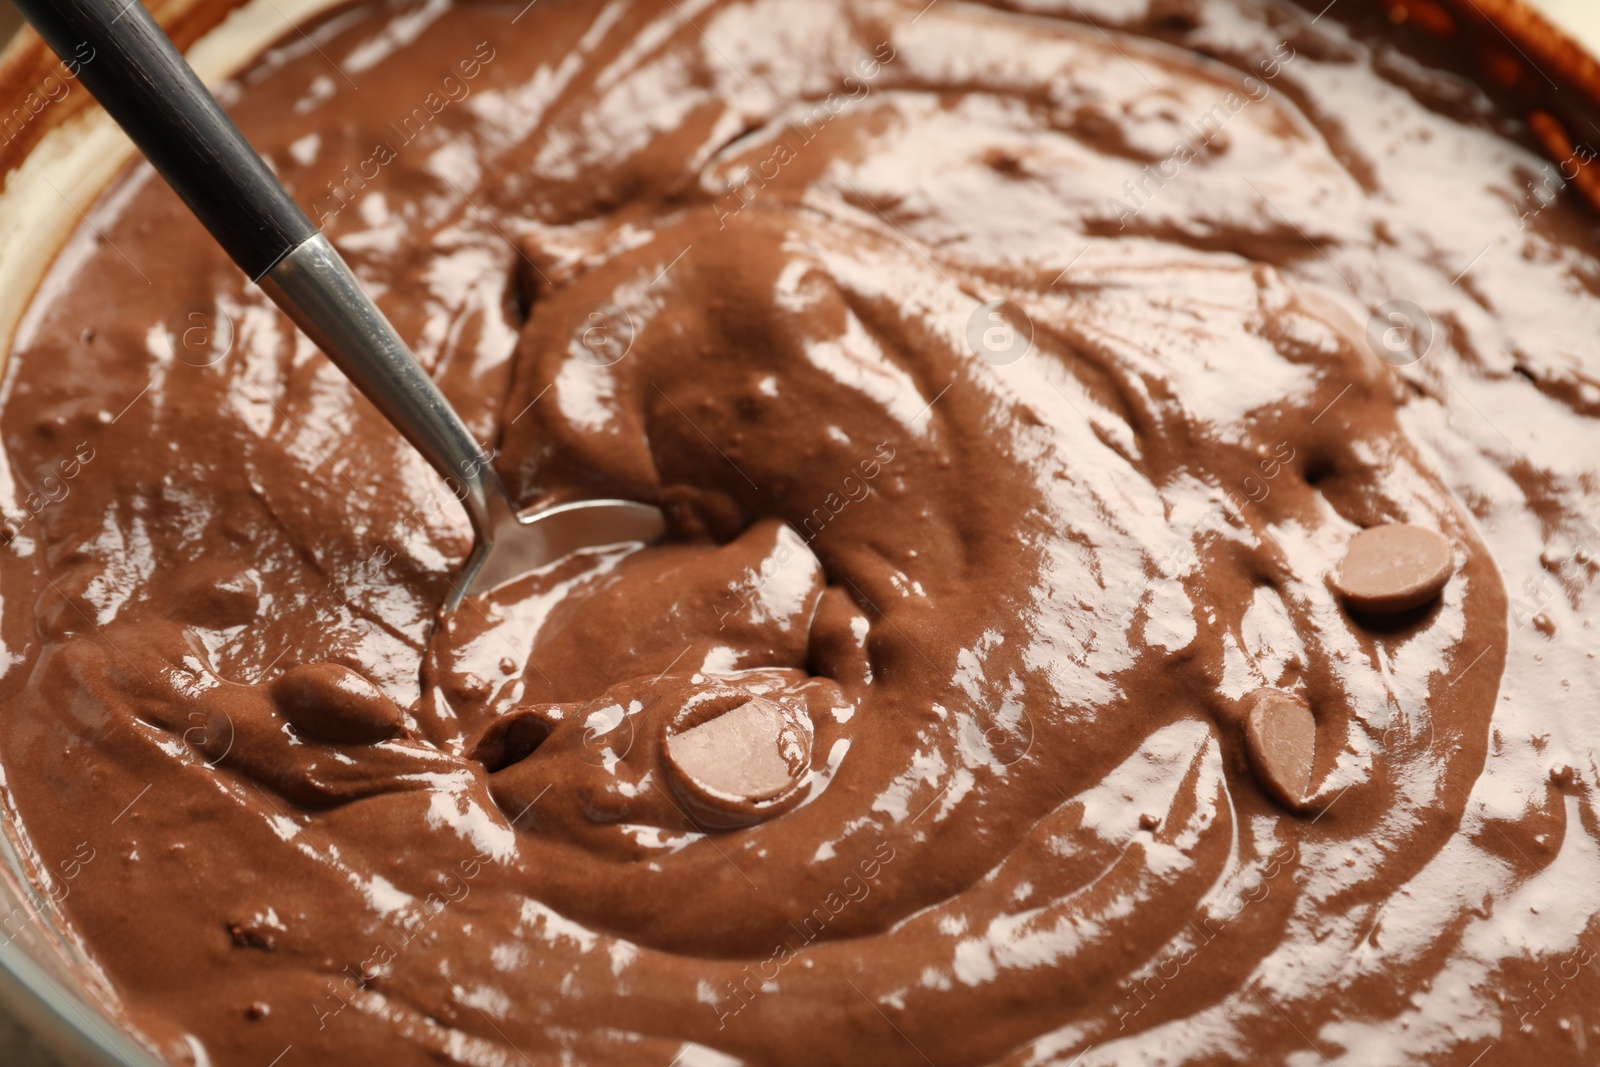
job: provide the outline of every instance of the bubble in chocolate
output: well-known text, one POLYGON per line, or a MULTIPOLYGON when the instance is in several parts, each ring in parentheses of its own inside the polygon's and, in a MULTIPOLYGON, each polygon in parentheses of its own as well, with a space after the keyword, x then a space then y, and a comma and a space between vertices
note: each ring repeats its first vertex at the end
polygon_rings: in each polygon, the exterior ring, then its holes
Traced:
POLYGON ((183 304, 169 316, 166 324, 171 340, 173 356, 189 365, 202 368, 213 366, 226 357, 233 347, 235 332, 233 320, 227 313, 208 301, 197 301, 183 304))
POLYGON ((634 321, 628 311, 613 301, 600 300, 583 303, 573 312, 568 321, 568 351, 571 356, 592 366, 603 367, 611 366, 627 356, 633 345, 636 333, 634 321))
POLYGON ((1246 713, 1244 721, 1245 744, 1251 767, 1264 791, 1276 801, 1292 809, 1302 808, 1310 789, 1315 751, 1316 723, 1309 706, 1303 699, 1280 690, 1267 688, 1254 691, 1245 698, 1246 713))
POLYGON ((728 709, 669 734, 664 745, 665 762, 676 790, 700 822, 712 827, 729 827, 747 824, 761 817, 763 807, 792 793, 810 766, 811 735, 792 713, 773 700, 752 696, 728 709))
POLYGON ((318 663, 296 666, 270 684, 270 694, 279 713, 303 736, 317 740, 338 743, 372 744, 391 739, 403 731, 404 717, 401 709, 372 682, 357 672, 336 663, 318 663))
POLYGON ((1351 540, 1342 563, 1332 578, 1332 585, 1353 611, 1379 615, 1394 615, 1430 604, 1441 592, 1455 571, 1451 542, 1436 531, 1409 524, 1392 524, 1359 531, 1351 540))
POLYGON ((1366 332, 1370 348, 1380 360, 1392 366, 1404 366, 1416 363, 1426 356, 1433 343, 1433 325, 1431 316, 1414 302, 1407 300, 1390 300, 1377 307, 1368 321, 1366 332))
POLYGON ((966 338, 973 353, 986 363, 997 366, 1009 365, 1020 360, 1032 350, 1035 329, 1031 319, 1016 303, 1002 300, 990 300, 979 305, 969 316, 966 329, 966 338))

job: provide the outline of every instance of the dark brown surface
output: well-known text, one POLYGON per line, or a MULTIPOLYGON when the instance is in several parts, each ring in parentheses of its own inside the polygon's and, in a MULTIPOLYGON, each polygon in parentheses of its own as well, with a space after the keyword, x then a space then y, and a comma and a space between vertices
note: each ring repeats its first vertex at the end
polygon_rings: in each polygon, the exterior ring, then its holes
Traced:
POLYGON ((578 556, 429 627, 468 532, 421 462, 237 274, 142 167, 112 189, 47 281, 9 365, 0 424, 15 484, 4 569, 0 744, 11 797, 47 871, 94 841, 65 908, 143 1034, 177 1063, 192 1039, 218 1064, 580 1062, 821 1064, 1234 1062, 1581 1063, 1595 1043, 1595 858, 1594 651, 1600 245, 1573 197, 1535 198, 1534 133, 1469 85, 1426 66, 1438 44, 1268 0, 1155 3, 1151 14, 1084 4, 1099 26, 952 3, 575 4, 437 6, 381 39, 392 13, 364 7, 270 57, 237 89, 237 119, 358 268, 528 501, 612 492, 668 504, 676 535, 659 548, 578 556), (755 697, 780 703, 810 730, 811 768, 793 793, 718 813, 668 786, 664 737, 755 697), (1435 606, 1380 626, 1347 614, 1325 582, 1354 531, 1408 521, 1446 533, 1461 564, 1435 606), (404 736, 373 744, 321 744, 291 729, 271 680, 307 663, 359 671, 406 712, 404 736), (1304 697, 1317 722, 1311 795, 1291 814, 1262 790, 1245 750, 1245 696, 1267 685, 1304 697), (1390 344, 1396 317, 1427 332, 1390 344))

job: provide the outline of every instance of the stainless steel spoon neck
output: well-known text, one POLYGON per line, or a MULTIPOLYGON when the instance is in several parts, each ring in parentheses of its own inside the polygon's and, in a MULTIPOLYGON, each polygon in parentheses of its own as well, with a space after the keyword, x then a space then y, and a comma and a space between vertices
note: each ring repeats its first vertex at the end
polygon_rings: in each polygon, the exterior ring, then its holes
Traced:
POLYGON ((352 271, 326 237, 318 234, 299 244, 257 280, 262 289, 371 401, 441 475, 468 512, 480 543, 491 541, 505 523, 516 521, 516 510, 484 447, 479 443, 380 310, 366 294, 352 271))

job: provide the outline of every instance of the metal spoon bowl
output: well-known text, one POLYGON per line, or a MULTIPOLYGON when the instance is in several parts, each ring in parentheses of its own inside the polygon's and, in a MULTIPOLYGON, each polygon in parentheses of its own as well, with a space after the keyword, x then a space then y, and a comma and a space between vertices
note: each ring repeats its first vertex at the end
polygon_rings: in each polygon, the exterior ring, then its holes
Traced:
POLYGON ((443 609, 453 612, 467 596, 479 595, 581 549, 658 540, 666 530, 663 513, 654 505, 622 500, 599 500, 570 503, 530 513, 519 513, 484 451, 380 311, 374 306, 335 249, 320 234, 303 241, 258 280, 263 289, 344 372, 458 492, 473 524, 478 540, 443 609))

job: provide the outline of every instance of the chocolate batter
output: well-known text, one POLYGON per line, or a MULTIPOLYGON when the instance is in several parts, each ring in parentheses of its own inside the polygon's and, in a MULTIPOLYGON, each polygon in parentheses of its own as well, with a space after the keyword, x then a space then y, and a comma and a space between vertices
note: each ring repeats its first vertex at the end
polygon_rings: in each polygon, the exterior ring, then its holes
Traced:
POLYGON ((1323 14, 1279 0, 1028 3, 1011 12, 961 1, 432 2, 349 7, 265 56, 225 94, 241 125, 344 252, 529 504, 609 494, 663 503, 673 516, 668 542, 582 553, 434 621, 470 535, 451 494, 327 362, 241 277, 143 164, 109 189, 43 284, 6 367, 1 752, 8 802, 53 899, 130 1025, 174 1064, 861 1064, 1582 1063, 1599 1040, 1596 589, 1600 484, 1600 248, 1588 209, 1540 190, 1547 171, 1507 113, 1352 1, 1323 14))

